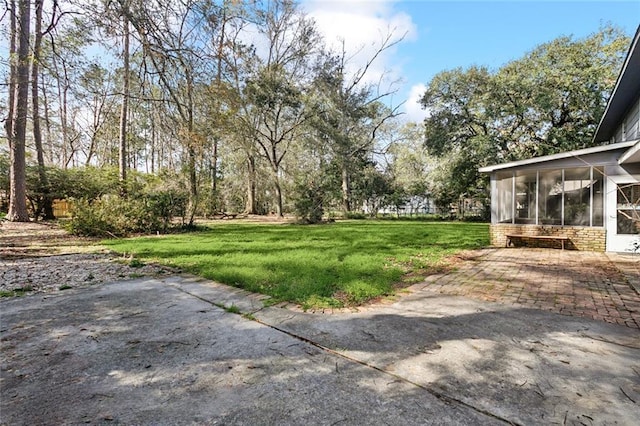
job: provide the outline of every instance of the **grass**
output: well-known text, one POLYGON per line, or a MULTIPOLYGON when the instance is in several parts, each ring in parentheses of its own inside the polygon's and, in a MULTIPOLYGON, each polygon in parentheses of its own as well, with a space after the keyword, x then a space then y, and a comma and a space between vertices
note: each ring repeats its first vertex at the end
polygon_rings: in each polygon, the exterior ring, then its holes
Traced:
POLYGON ((240 308, 234 305, 232 305, 228 307, 223 308, 226 310, 226 311, 230 313, 241 314, 240 308))
POLYGON ((32 286, 25 286, 20 288, 16 288, 12 290, 4 290, 0 291, 0 298, 16 297, 21 296, 28 292, 33 291, 33 290, 32 286))
POLYGON ((133 268, 139 268, 145 265, 143 262, 136 258, 134 258, 129 262, 129 266, 133 268))
POLYGON ((399 221, 347 221, 321 225, 243 224, 219 224, 202 231, 185 234, 103 241, 114 251, 131 255, 148 262, 156 262, 223 283, 272 296, 272 302, 287 301, 301 304, 304 308, 319 307, 338 307, 357 304, 373 298, 393 294, 396 289, 411 283, 441 267, 444 258, 461 250, 478 248, 488 244, 488 225, 476 223, 399 221))

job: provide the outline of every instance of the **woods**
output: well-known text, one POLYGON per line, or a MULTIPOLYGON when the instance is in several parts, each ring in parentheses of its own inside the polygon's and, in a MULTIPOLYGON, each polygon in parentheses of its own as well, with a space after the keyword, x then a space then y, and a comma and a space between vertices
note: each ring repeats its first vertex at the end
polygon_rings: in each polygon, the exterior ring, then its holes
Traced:
POLYGON ((129 221, 154 224, 152 229, 167 227, 166 215, 179 215, 184 225, 193 226, 196 218, 225 212, 278 215, 293 214, 313 223, 329 213, 347 215, 366 210, 375 214, 380 207, 408 205, 413 196, 431 200, 447 215, 451 204, 466 198, 487 202, 487 187, 476 168, 492 163, 588 146, 629 43, 628 36, 608 26, 581 40, 562 36, 495 70, 478 67, 442 71, 431 80, 421 102, 429 114, 424 123, 407 123, 394 96, 400 83, 372 73, 372 64, 385 52, 403 41, 401 28, 383 33, 367 57, 331 47, 298 3, 290 0, 255 2, 182 0, 177 2, 126 0, 59 1, 7 0, 2 29, 10 55, 0 63, 5 88, 0 105, 7 143, 0 145, 0 207, 13 222, 52 217, 51 203, 57 198, 74 198, 77 215, 90 213, 97 223, 115 212, 130 212, 129 221), (86 181, 73 188, 68 184, 81 174, 86 181))

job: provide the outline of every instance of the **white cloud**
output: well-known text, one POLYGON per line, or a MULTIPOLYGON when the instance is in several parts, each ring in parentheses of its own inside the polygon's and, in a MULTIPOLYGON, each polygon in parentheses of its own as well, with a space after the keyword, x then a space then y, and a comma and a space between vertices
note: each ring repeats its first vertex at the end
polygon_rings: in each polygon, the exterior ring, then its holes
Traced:
MULTIPOLYGON (((406 41, 417 38, 417 28, 410 15, 394 10, 394 5, 398 0, 309 0, 302 3, 309 16, 315 20, 318 28, 325 38, 327 45, 337 51, 341 50, 343 41, 348 57, 352 57, 350 70, 354 71, 363 66, 376 52, 385 38, 392 32, 395 41, 404 36, 406 41)), ((369 71, 366 80, 370 82, 377 82, 384 74, 386 83, 394 82, 401 78, 401 69, 398 65, 399 61, 394 61, 395 48, 384 52, 375 62, 369 71)))
POLYGON ((425 84, 420 83, 411 87, 408 98, 404 106, 406 114, 405 117, 407 121, 422 122, 428 115, 428 111, 423 109, 419 102, 426 90, 425 84))
POLYGON ((398 37, 407 33, 407 38, 413 38, 416 34, 416 28, 410 16, 403 12, 397 12, 392 9, 395 1, 385 0, 355 0, 325 1, 309 1, 304 3, 305 8, 311 17, 315 19, 321 32, 325 35, 326 40, 332 47, 337 47, 341 39, 344 39, 349 50, 353 51, 363 46, 381 42, 381 38, 391 31, 398 37))

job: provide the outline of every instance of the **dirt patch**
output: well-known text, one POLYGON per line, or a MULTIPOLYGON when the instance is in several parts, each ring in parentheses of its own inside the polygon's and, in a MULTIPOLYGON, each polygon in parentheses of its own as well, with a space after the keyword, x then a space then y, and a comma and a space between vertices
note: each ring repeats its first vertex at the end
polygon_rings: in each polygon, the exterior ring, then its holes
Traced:
POLYGON ((56 223, 48 222, 16 222, 0 221, 0 259, 22 257, 54 255, 98 251, 102 249, 98 244, 100 239, 72 236, 56 223))
POLYGON ((36 293, 46 293, 62 291, 73 288, 84 287, 103 283, 149 276, 162 275, 171 271, 167 268, 156 265, 143 265, 130 259, 112 254, 98 244, 99 239, 78 237, 71 235, 54 223, 23 223, 2 221, 0 225, 0 297, 10 297, 36 293))

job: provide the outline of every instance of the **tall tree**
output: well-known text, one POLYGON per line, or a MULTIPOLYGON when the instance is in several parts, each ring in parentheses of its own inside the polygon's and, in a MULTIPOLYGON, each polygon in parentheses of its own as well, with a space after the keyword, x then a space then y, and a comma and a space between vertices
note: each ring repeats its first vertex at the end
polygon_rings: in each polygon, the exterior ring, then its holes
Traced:
POLYGON ((8 85, 8 94, 7 107, 8 113, 4 125, 10 150, 12 148, 14 135, 13 133, 15 108, 15 98, 17 86, 17 65, 14 60, 17 50, 17 21, 15 0, 10 0, 8 4, 9 26, 9 59, 10 71, 8 85))
POLYGON ((247 101, 244 105, 243 114, 246 126, 250 127, 259 152, 270 166, 275 197, 276 214, 283 217, 283 195, 281 181, 281 166, 290 146, 300 135, 304 124, 311 115, 304 101, 306 87, 305 83, 309 84, 309 64, 312 60, 320 39, 313 22, 301 12, 292 0, 276 0, 267 3, 267 9, 261 14, 262 18, 259 29, 266 47, 264 54, 257 57, 255 70, 246 85, 244 92, 247 101))
POLYGON ((592 142, 592 137, 606 105, 606 97, 614 83, 629 42, 628 38, 621 32, 611 27, 605 27, 596 33, 578 40, 568 37, 561 37, 537 47, 531 52, 501 68, 495 75, 489 113, 500 121, 493 126, 503 128, 502 143, 508 151, 507 159, 517 159, 588 147, 592 142))
MULTIPOLYGON (((240 88, 238 83, 242 79, 244 61, 247 59, 249 50, 242 40, 246 36, 251 10, 249 3, 232 0, 223 0, 219 2, 207 2, 200 5, 198 12, 206 23, 202 29, 204 39, 208 40, 208 46, 203 52, 207 59, 207 74, 213 78, 206 86, 204 96, 203 113, 206 118, 203 130, 205 135, 207 158, 204 169, 208 171, 207 177, 209 186, 209 203, 207 207, 208 213, 214 213, 222 208, 219 189, 220 169, 223 159, 221 155, 221 144, 226 143, 237 146, 242 146, 241 137, 231 130, 234 126, 234 114, 237 110, 240 88)), ((247 208, 248 213, 255 213, 255 208, 247 208)))
POLYGON ((128 105, 130 94, 130 67, 129 63, 130 55, 130 36, 128 15, 128 2, 123 2, 122 8, 126 8, 122 15, 123 33, 123 49, 122 54, 123 58, 122 95, 119 130, 119 176, 122 186, 122 191, 125 190, 127 175, 127 135, 128 113, 128 105))
MULTIPOLYGON (((219 128, 225 136, 224 139, 228 145, 226 162, 236 171, 235 176, 244 180, 244 213, 249 214, 255 214, 259 213, 257 197, 258 185, 258 154, 254 136, 255 130, 259 125, 259 114, 254 114, 248 98, 245 92, 250 77, 256 68, 257 55, 254 47, 243 42, 245 23, 251 19, 246 16, 255 11, 244 10, 240 18, 238 24, 234 26, 233 31, 227 38, 232 50, 226 57, 227 72, 225 78, 225 83, 216 87, 215 97, 223 102, 224 107, 219 109, 217 115, 219 128), (228 155, 237 152, 242 153, 242 160, 238 162, 237 155, 228 155)), ((258 18, 252 22, 259 22, 258 18)))
POLYGON ((78 80, 78 91, 77 96, 81 102, 82 109, 88 112, 86 119, 81 122, 80 126, 87 140, 83 153, 85 157, 84 165, 88 166, 100 160, 98 153, 108 128, 108 124, 110 117, 116 113, 116 101, 112 93, 115 92, 112 73, 97 63, 94 63, 89 65, 80 76, 78 80))
MULTIPOLYGON (((68 20, 65 25, 56 25, 56 31, 50 33, 48 47, 50 51, 46 69, 51 75, 55 92, 52 109, 57 111, 57 122, 55 126, 50 126, 54 129, 53 136, 55 143, 51 142, 55 162, 64 168, 72 167, 81 163, 78 154, 82 148, 80 143, 82 134, 79 130, 75 118, 81 113, 75 104, 77 86, 75 82, 82 73, 84 59, 83 50, 89 36, 86 32, 85 23, 77 20, 68 20)), ((48 118, 53 119, 52 114, 48 118)))
POLYGON ((10 77, 15 83, 15 100, 14 115, 10 126, 12 134, 8 136, 10 147, 10 181, 11 185, 9 210, 7 216, 8 220, 16 222, 29 222, 26 200, 26 133, 28 109, 30 57, 30 14, 31 6, 29 0, 18 0, 18 23, 15 35, 18 39, 17 48, 17 65, 15 69, 15 75, 10 77))
POLYGON ((313 123, 319 137, 326 145, 339 169, 342 200, 342 209, 345 214, 352 210, 352 178, 360 172, 359 168, 366 166, 381 127, 389 120, 399 115, 399 106, 390 108, 384 105, 383 101, 395 92, 393 84, 389 87, 382 87, 382 81, 371 82, 369 75, 376 60, 386 51, 402 41, 403 37, 396 38, 391 31, 381 41, 371 56, 365 59, 364 64, 354 70, 343 44, 342 51, 337 54, 326 53, 318 67, 315 96, 317 115, 313 123))
MULTIPOLYGON (((41 194, 37 203, 37 210, 34 215, 36 221, 41 213, 45 220, 55 219, 53 208, 53 198, 50 193, 50 187, 47 176, 45 164, 40 115, 39 90, 39 82, 42 46, 42 41, 44 33, 42 28, 44 0, 35 0, 34 6, 36 14, 35 21, 32 70, 31 71, 32 108, 33 116, 32 115, 34 142, 36 150, 40 191, 41 194)), ((50 31, 54 24, 55 20, 56 5, 54 3, 54 7, 51 25, 46 31, 50 31)))
MULTIPOLYGON (((202 146, 202 137, 196 123, 197 113, 196 94, 198 83, 199 73, 202 69, 202 58, 198 52, 201 45, 198 39, 199 33, 194 26, 200 24, 193 19, 199 2, 193 0, 189 0, 178 4, 165 5, 164 3, 144 2, 135 10, 123 8, 129 22, 136 30, 145 53, 145 57, 167 96, 166 102, 170 102, 174 112, 173 116, 178 128, 178 135, 186 152, 186 170, 189 193, 189 203, 188 224, 192 227, 198 206, 199 198, 197 175, 197 155, 202 146)), ((126 0, 119 0, 122 7, 126 0)))

